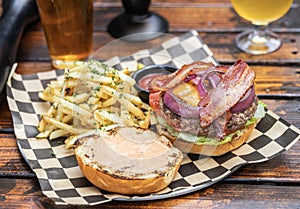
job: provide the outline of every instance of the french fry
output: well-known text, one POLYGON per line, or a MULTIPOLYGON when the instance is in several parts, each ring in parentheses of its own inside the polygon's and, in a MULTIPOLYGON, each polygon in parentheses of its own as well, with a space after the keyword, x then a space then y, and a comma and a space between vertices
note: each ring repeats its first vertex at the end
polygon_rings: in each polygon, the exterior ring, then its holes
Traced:
POLYGON ((43 118, 46 122, 51 124, 56 127, 61 129, 66 130, 70 133, 73 134, 77 134, 78 132, 71 126, 62 122, 58 121, 53 118, 49 118, 48 116, 44 116, 43 118))
POLYGON ((84 109, 73 103, 69 102, 66 100, 61 98, 55 97, 54 96, 54 101, 58 102, 59 103, 63 106, 72 110, 76 114, 81 115, 85 117, 92 117, 92 114, 88 111, 84 109))
MULTIPOLYGON (((65 141, 66 148, 68 149, 73 147, 77 140, 83 137, 88 136, 94 134, 95 134, 100 130, 96 129, 92 129, 94 130, 91 130, 79 135, 72 135, 68 137, 65 141)), ((118 125, 112 125, 104 127, 100 128, 103 130, 109 130, 115 127, 120 126, 118 125)))
POLYGON ((97 105, 95 104, 99 103, 99 98, 97 98, 93 96, 89 97, 89 99, 87 100, 87 104, 92 105, 97 105))
POLYGON ((143 102, 136 94, 137 92, 134 87, 135 81, 129 74, 133 70, 126 69, 119 71, 100 62, 96 61, 91 61, 87 62, 78 62, 75 67, 69 69, 65 69, 64 81, 51 81, 43 91, 38 94, 40 98, 52 104, 48 110, 41 118, 38 125, 39 134, 35 138, 47 138, 51 140, 61 137, 66 137, 65 144, 67 149, 73 147, 78 138, 78 135, 86 133, 91 130, 100 128, 102 130, 106 127, 111 127, 115 125, 123 125, 140 127, 146 129, 151 125, 156 123, 154 115, 151 107, 143 102))
POLYGON ((45 131, 47 123, 45 120, 41 119, 39 122, 38 127, 37 127, 39 132, 41 132, 45 131))
POLYGON ((146 112, 146 116, 145 119, 139 122, 140 127, 144 129, 147 129, 149 127, 150 123, 151 112, 150 109, 146 112))
POLYGON ((65 99, 70 102, 75 103, 81 103, 87 100, 90 96, 89 94, 85 92, 85 93, 73 95, 74 96, 66 96, 65 99))
POLYGON ((134 126, 134 122, 129 112, 124 106, 125 105, 121 105, 121 111, 120 115, 122 119, 123 118, 125 124, 129 126, 134 126))
POLYGON ((72 126, 56 120, 52 118, 47 117, 49 116, 44 116, 45 121, 53 125, 54 126, 63 130, 65 130, 72 134, 80 134, 85 132, 89 130, 90 129, 86 129, 80 128, 82 129, 72 127, 72 126))
POLYGON ((138 108, 129 100, 125 98, 124 94, 119 92, 114 89, 107 86, 103 86, 103 91, 104 91, 108 94, 115 97, 121 104, 123 104, 126 109, 140 119, 144 119, 145 117, 145 116, 142 110, 138 108))
POLYGON ((108 99, 102 103, 101 107, 107 107, 111 106, 117 102, 117 99, 114 97, 112 97, 108 99))
POLYGON ((125 73, 123 74, 129 75, 130 73, 129 69, 127 68, 124 69, 119 72, 125 73))
POLYGON ((74 117, 70 114, 65 114, 65 115, 62 120, 63 123, 69 123, 73 118, 74 117))
POLYGON ((135 84, 135 80, 133 78, 126 74, 121 72, 122 71, 119 71, 119 75, 121 80, 130 84, 130 85, 134 85, 135 84))
POLYGON ((55 130, 55 127, 50 124, 48 124, 47 123, 46 128, 43 132, 40 132, 36 137, 36 138, 41 139, 48 138, 53 130, 55 130))
POLYGON ((79 107, 88 111, 92 110, 91 109, 88 103, 81 103, 83 104, 79 104, 79 107))
POLYGON ((129 100, 134 104, 140 107, 142 107, 143 103, 144 104, 141 99, 137 96, 127 93, 123 93, 124 97, 129 100))
POLYGON ((49 136, 49 140, 51 140, 61 137, 65 137, 69 135, 70 134, 68 130, 59 129, 57 130, 52 131, 50 135, 49 136))
POLYGON ((62 88, 62 87, 64 83, 59 81, 50 81, 50 84, 48 86, 53 89, 58 89, 62 88))
POLYGON ((69 76, 72 78, 84 80, 96 82, 99 82, 103 84, 110 84, 114 82, 113 78, 111 77, 104 76, 90 73, 88 73, 82 72, 84 73, 78 72, 71 72, 73 73, 69 73, 68 77, 69 76))
POLYGON ((119 115, 112 113, 107 112, 109 111, 102 110, 98 110, 93 113, 96 114, 97 119, 98 118, 100 118, 98 117, 103 118, 112 122, 116 124, 122 124, 124 123, 123 119, 118 116, 119 115))
POLYGON ((74 145, 78 139, 76 135, 73 135, 69 137, 65 140, 65 145, 66 149, 70 149, 70 148, 74 147, 74 145))
POLYGON ((137 117, 137 118, 142 120, 145 119, 145 116, 143 111, 137 107, 132 103, 128 100, 124 98, 122 98, 116 97, 119 102, 124 105, 125 108, 131 113, 137 117))
POLYGON ((110 98, 112 96, 107 94, 103 91, 98 91, 100 92, 96 92, 97 97, 105 100, 110 98))

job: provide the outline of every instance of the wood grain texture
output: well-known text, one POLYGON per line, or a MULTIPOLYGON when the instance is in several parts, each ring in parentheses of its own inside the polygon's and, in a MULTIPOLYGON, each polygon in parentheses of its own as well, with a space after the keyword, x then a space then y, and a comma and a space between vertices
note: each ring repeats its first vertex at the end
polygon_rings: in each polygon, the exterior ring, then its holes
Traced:
MULTIPOLYGON (((269 26, 278 33, 283 43, 280 49, 272 54, 255 56, 244 53, 236 48, 234 41, 237 34, 251 26, 248 22, 237 16, 231 5, 229 0, 208 0, 204 1, 196 0, 152 0, 150 10, 163 16, 169 21, 171 35, 180 36, 192 29, 197 30, 201 38, 209 47, 220 64, 231 65, 238 59, 242 58, 256 71, 256 92, 268 106, 268 108, 296 127, 300 128, 300 9, 300 0, 295 0, 291 9, 284 17, 269 26)), ((123 202, 115 201, 88 208, 118 208, 123 209, 140 208, 144 209, 169 208, 259 208, 286 208, 299 209, 300 201, 300 168, 299 164, 300 154, 300 143, 298 142, 291 149, 268 161, 260 163, 246 165, 241 167, 229 177, 208 188, 189 194, 174 198, 154 201, 132 202, 123 202)), ((13 129, 13 123, 7 103, 2 103, 0 109, 0 208, 62 208, 67 209, 76 208, 81 209, 87 206, 57 206, 49 199, 42 194, 37 180, 34 173, 25 162, 18 148, 13 129)), ((27 27, 21 41, 17 58, 18 65, 17 72, 24 74, 47 71, 52 69, 43 32, 41 22, 36 22, 27 27)), ((115 39, 106 32, 106 27, 112 19, 124 11, 120 0, 94 0, 94 18, 93 51, 101 50, 115 39)), ((119 51, 128 52, 128 47, 119 45, 119 51)), ((115 56, 114 52, 107 52, 106 57, 115 56)), ((0 16, 2 12, 2 0, 0 0, 0 16)), ((143 47, 148 48, 151 44, 143 43, 143 47)))
POLYGON ((17 177, 35 177, 35 175, 23 158, 17 146, 17 143, 14 134, 0 134, 0 157, 1 155, 0 162, 0 177, 6 176, 17 177))
POLYGON ((6 102, 0 105, 1 118, 0 123, 0 133, 3 132, 12 132, 13 130, 13 125, 10 111, 9 110, 8 105, 6 102))
MULTIPOLYGON (((299 49, 300 37, 300 33, 284 33, 280 34, 283 43, 280 49, 275 53, 264 55, 255 56, 244 53, 237 49, 234 42, 237 33, 231 32, 227 33, 219 32, 217 33, 199 32, 199 34, 202 39, 209 47, 214 54, 216 59, 221 63, 232 63, 237 59, 241 58, 252 64, 264 64, 271 65, 269 64, 284 65, 296 65, 300 63, 300 53, 299 49), (218 39, 218 42, 214 41, 218 39)), ((27 31, 24 35, 20 44, 17 60, 18 62, 23 61, 39 61, 37 62, 45 61, 49 62, 50 60, 44 36, 42 31, 27 31)), ((108 34, 103 32, 94 32, 93 39, 93 53, 105 46, 115 40, 108 34)), ((175 36, 183 35, 187 31, 183 32, 169 33, 175 36)), ((125 51, 128 49, 120 47, 120 51, 125 51)))
MULTIPOLYGON (((88 208, 115 209, 115 208, 126 209, 132 209, 137 208, 141 209, 158 208, 170 209, 173 208, 212 208, 225 209, 229 208, 236 209, 244 207, 246 204, 248 208, 254 207, 257 208, 272 209, 276 208, 280 209, 289 208, 296 208, 298 207, 300 195, 295 186, 280 186, 272 185, 250 184, 233 184, 221 182, 209 188, 205 189, 186 195, 170 199, 138 202, 116 201, 105 203, 99 206, 92 206, 88 208)), ((30 208, 34 209, 41 208, 55 208, 62 209, 67 208, 82 209, 88 207, 84 206, 57 206, 50 200, 46 198, 41 194, 38 183, 36 179, 15 179, 1 178, 0 183, 5 187, 0 187, 0 207, 4 209, 19 208, 17 209, 30 208)))

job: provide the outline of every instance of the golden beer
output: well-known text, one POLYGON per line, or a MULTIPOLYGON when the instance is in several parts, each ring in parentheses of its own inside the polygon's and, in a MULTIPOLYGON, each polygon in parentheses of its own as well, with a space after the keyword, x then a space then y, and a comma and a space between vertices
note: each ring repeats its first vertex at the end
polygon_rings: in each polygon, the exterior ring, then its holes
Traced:
POLYGON ((271 22, 276 20, 283 16, 289 9, 293 1, 294 0, 231 0, 233 6, 235 10, 240 16, 256 25, 266 25, 271 22))
POLYGON ((37 0, 40 15, 47 43, 49 53, 51 57, 53 66, 59 68, 64 67, 64 63, 68 63, 79 60, 82 60, 88 57, 92 50, 93 17, 93 0, 37 0))

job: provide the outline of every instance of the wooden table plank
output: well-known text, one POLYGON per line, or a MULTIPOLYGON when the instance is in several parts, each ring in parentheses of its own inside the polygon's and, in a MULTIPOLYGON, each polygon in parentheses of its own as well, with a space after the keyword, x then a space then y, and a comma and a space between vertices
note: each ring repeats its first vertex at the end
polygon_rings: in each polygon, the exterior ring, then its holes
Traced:
MULTIPOLYGON (((234 45, 234 40, 237 34, 250 26, 248 22, 237 16, 230 4, 230 0, 219 1, 215 0, 200 1, 190 0, 183 1, 179 0, 152 0, 150 10, 159 13, 169 21, 171 33, 178 36, 192 29, 198 30, 201 37, 215 55, 216 59, 223 64, 231 64, 240 58, 244 59, 256 72, 257 93, 261 95, 299 93, 300 81, 300 55, 299 51, 300 33, 299 10, 300 0, 295 0, 292 9, 283 18, 271 24, 271 28, 278 32, 283 41, 282 47, 274 53, 268 55, 254 56, 240 52, 234 45)), ((158 208, 288 208, 299 208, 300 202, 299 188, 300 184, 300 169, 299 165, 300 153, 300 143, 298 142, 292 148, 273 159, 265 162, 243 166, 230 176, 219 183, 194 193, 175 198, 157 201, 135 202, 112 202, 90 208, 118 208, 122 209, 137 208, 151 209, 158 208)), ((54 205, 52 201, 42 195, 37 179, 21 155, 17 147, 10 113, 6 103, 0 107, 0 128, 0 208, 86 208, 86 206, 67 206, 59 207, 54 205)), ((22 39, 18 55, 19 68, 16 70, 20 73, 28 73, 46 71, 51 69, 49 57, 41 25, 38 21, 28 27, 22 39)), ((120 0, 94 0, 94 51, 114 40, 106 31, 106 26, 112 19, 123 11, 120 0)), ((290 100, 282 99, 278 100, 270 99, 263 99, 269 108, 295 126, 300 128, 300 97, 290 100)), ((0 0, 0 16, 2 1, 0 0)))
POLYGON ((280 116, 284 119, 285 119, 290 123, 297 127, 298 128, 300 128, 300 119, 299 121, 300 115, 300 99, 296 99, 298 100, 263 100, 263 102, 265 102, 270 110, 271 110, 280 116))
POLYGON ((269 64, 284 65, 288 65, 290 64, 299 65, 300 51, 299 53, 300 34, 296 33, 282 33, 278 36, 282 38, 282 46, 274 53, 263 55, 252 55, 242 52, 236 47, 235 42, 235 38, 238 33, 199 33, 205 43, 207 44, 214 54, 217 60, 222 63, 227 63, 237 59, 241 58, 248 61, 248 63, 255 64, 264 64, 271 65, 269 64), (218 40, 217 42, 214 40, 218 40))
POLYGON ((7 134, 0 134, 0 177, 6 176, 9 177, 35 177, 35 175, 23 158, 17 146, 16 140, 14 134, 9 134, 5 133, 7 134))
MULTIPOLYGON (((283 43, 280 49, 275 53, 264 55, 251 55, 241 52, 235 45, 234 41, 237 34, 235 33, 199 33, 199 34, 205 44, 206 43, 214 54, 216 59, 221 63, 232 63, 238 59, 241 58, 252 64, 285 65, 299 65, 300 61, 299 42, 300 44, 300 33, 288 33, 280 34, 283 39, 283 43), (214 41, 218 39, 218 42, 214 41)), ((19 48, 17 60, 19 61, 35 61, 39 62, 46 61, 50 62, 50 59, 42 31, 30 31, 25 33, 23 37, 19 48)), ((98 32, 94 32, 94 38, 93 53, 110 42, 110 45, 114 39, 106 33, 98 32)), ((185 33, 171 33, 175 36, 180 36, 185 33)), ((125 49, 120 48, 120 51, 127 51, 125 49)))
MULTIPOLYGON (((184 2, 178 0, 174 1, 169 0, 161 1, 151 1, 150 10, 158 13, 166 18, 170 24, 170 31, 186 30, 188 28, 195 27, 200 30, 207 31, 212 31, 217 29, 217 28, 237 31, 249 26, 248 22, 237 16, 232 7, 229 0, 221 1, 211 0, 203 2, 192 1, 192 0, 184 2)), ((104 31, 108 23, 115 17, 124 11, 120 1, 96 0, 94 3, 94 9, 95 29, 104 31)), ((299 23, 295 17, 298 17, 298 9, 300 0, 294 0, 293 6, 285 16, 279 20, 271 24, 272 28, 276 29, 276 31, 284 31, 288 30, 293 31, 299 31, 299 23)), ((2 0, 0 0, 0 16, 2 13, 2 0)))
MULTIPOLYGON (((220 209, 235 208, 265 208, 263 209, 272 208, 297 208, 300 203, 300 194, 297 187, 293 186, 262 184, 240 184, 218 183, 213 186, 190 194, 181 196, 176 198, 152 201, 134 202, 115 201, 88 208, 116 209, 114 208, 125 209, 129 209, 138 208, 142 209, 155 208, 162 208, 166 209, 171 208, 216 208, 220 209)), ((41 194, 38 183, 36 179, 14 179, 2 178, 0 181, 1 186, 0 189, 0 208, 6 209, 17 208, 19 209, 28 208, 36 209, 34 208, 59 208, 64 209, 71 208, 78 209, 87 207, 85 206, 55 206, 53 202, 41 194)))
MULTIPOLYGON (((217 5, 230 4, 231 0, 221 0, 223 1, 217 0, 207 0, 203 1, 191 0, 181 1, 183 0, 152 0, 150 6, 159 7, 165 6, 169 4, 176 5, 186 6, 191 4, 194 5, 205 5, 210 4, 217 5)), ((94 0, 94 4, 97 6, 119 6, 119 7, 123 4, 118 0, 94 0)), ((298 2, 300 2, 299 0, 294 0, 294 4, 298 2)))
MULTIPOLYGON (((231 31, 240 32, 252 25, 237 15, 229 3, 216 4, 198 3, 194 2, 189 4, 183 3, 179 4, 173 3, 165 4, 155 7, 151 7, 150 10, 159 14, 168 20, 169 24, 169 32, 182 31, 186 31, 193 28, 203 32, 231 31)), ((95 21, 94 29, 97 31, 105 31, 107 26, 112 19, 122 13, 124 10, 121 6, 113 7, 102 6, 101 4, 95 4, 100 6, 94 7, 94 17, 95 21)), ((294 4, 285 16, 274 22, 270 23, 270 28, 271 28, 278 32, 283 31, 299 31, 299 21, 297 20, 298 14, 299 1, 295 1, 294 4)))
POLYGON ((3 102, 0 106, 1 117, 0 122, 0 131, 3 132, 12 132, 13 130, 13 126, 12 121, 11 114, 9 110, 7 102, 3 102))
MULTIPOLYGON (((158 2, 151 4, 150 10, 159 14, 165 18, 169 23, 169 32, 183 32, 191 29, 192 28, 202 32, 240 32, 252 26, 251 24, 237 15, 228 1, 222 2, 208 1, 202 2, 190 1, 189 3, 183 2, 174 2, 169 0, 164 3, 158 2)), ((106 2, 96 1, 94 4, 94 30, 98 32, 105 32, 107 26, 115 17, 124 12, 124 10, 121 6, 120 2, 106 2)), ((274 22, 270 23, 270 27, 277 32, 299 32, 300 24, 298 20, 298 9, 300 2, 300 0, 295 0, 293 5, 289 11, 285 16, 274 22)), ((41 31, 42 29, 41 24, 39 22, 31 27, 30 30, 36 30, 41 31)))

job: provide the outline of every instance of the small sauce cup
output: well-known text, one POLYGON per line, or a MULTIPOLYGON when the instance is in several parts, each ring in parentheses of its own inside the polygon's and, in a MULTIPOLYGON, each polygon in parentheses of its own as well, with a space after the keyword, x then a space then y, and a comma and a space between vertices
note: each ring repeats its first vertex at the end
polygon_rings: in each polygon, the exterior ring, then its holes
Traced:
POLYGON ((138 92, 138 96, 142 99, 143 102, 148 103, 149 103, 149 89, 151 81, 155 78, 161 76, 165 75, 170 74, 176 71, 177 69, 173 67, 165 65, 151 65, 149 66, 148 66, 139 70, 132 75, 136 82, 135 87, 136 88, 138 92))

